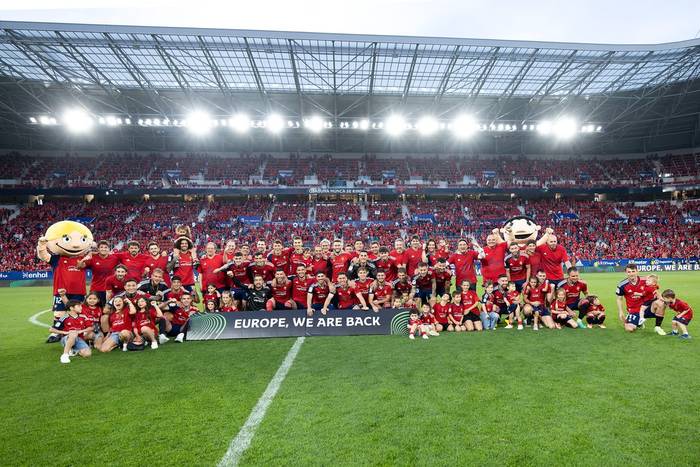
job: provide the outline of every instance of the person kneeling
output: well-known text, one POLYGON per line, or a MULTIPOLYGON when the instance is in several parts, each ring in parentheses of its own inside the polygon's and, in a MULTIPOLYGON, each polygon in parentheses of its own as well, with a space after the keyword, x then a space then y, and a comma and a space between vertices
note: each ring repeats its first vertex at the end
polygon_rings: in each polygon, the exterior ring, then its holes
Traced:
POLYGON ((559 288, 561 289, 557 289, 555 301, 552 303, 551 310, 552 315, 557 328, 561 328, 562 325, 567 325, 572 328, 579 328, 578 324, 573 317, 574 315, 573 311, 566 305, 566 290, 559 288))
POLYGON ((192 306, 193 297, 188 293, 184 293, 180 299, 180 306, 175 309, 171 314, 172 318, 168 319, 167 314, 165 319, 161 319, 159 323, 159 343, 163 344, 169 341, 169 337, 175 337, 175 342, 182 343, 185 339, 188 327, 189 319, 191 315, 198 312, 196 308, 192 306))
POLYGON ((65 364, 70 363, 70 356, 79 355, 86 358, 91 356, 91 349, 84 339, 85 333, 92 331, 93 327, 92 320, 81 315, 82 303, 76 300, 68 300, 66 304, 67 314, 58 320, 50 329, 51 332, 62 336, 60 341, 63 346, 63 352, 60 358, 60 362, 65 364))

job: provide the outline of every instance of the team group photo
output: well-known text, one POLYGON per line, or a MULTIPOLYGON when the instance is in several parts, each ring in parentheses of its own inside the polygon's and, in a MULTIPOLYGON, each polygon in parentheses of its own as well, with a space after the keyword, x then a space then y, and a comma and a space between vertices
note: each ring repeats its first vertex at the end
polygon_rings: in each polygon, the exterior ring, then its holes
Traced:
POLYGON ((256 4, 134 2, 54 5, 32 0, 0 8, 0 345, 3 434, 1 466, 101 465, 480 465, 687 466, 700 464, 700 350, 695 312, 700 306, 700 7, 693 2, 564 4, 507 2, 500 6, 442 0, 430 3, 405 1, 328 5, 271 0, 256 4))

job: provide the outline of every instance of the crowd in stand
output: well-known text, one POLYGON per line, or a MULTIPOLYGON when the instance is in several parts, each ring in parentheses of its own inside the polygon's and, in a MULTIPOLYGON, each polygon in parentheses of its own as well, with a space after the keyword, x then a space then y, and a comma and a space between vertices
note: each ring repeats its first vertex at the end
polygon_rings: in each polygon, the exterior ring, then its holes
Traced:
POLYGON ((690 183, 700 181, 700 154, 658 155, 629 159, 601 158, 587 159, 579 158, 575 165, 568 160, 485 155, 416 155, 399 158, 385 158, 370 154, 352 157, 343 157, 326 154, 292 154, 288 155, 248 154, 211 155, 206 153, 178 154, 152 154, 110 153, 91 156, 76 154, 60 154, 55 157, 11 152, 0 156, 5 186, 31 187, 87 187, 116 188, 124 186, 157 187, 177 186, 184 187, 213 187, 274 185, 297 186, 332 185, 335 181, 354 182, 356 186, 383 185, 433 185, 470 186, 506 189, 515 188, 646 187, 668 183, 690 183))
POLYGON ((531 216, 542 228, 553 227, 566 239, 570 255, 576 260, 661 257, 700 258, 700 223, 689 222, 688 216, 698 216, 700 209, 700 199, 677 204, 665 201, 642 204, 565 200, 509 201, 451 200, 388 200, 365 205, 367 220, 360 222, 361 206, 351 202, 274 201, 266 196, 238 201, 120 201, 88 203, 64 200, 46 200, 43 205, 23 206, 16 217, 11 217, 11 210, 3 210, 0 226, 0 271, 46 269, 46 265, 27 254, 47 227, 58 219, 79 218, 88 225, 97 237, 116 245, 132 240, 145 244, 153 240, 163 248, 173 241, 170 226, 180 224, 196 227, 198 245, 211 241, 220 244, 233 233, 242 242, 301 236, 308 245, 324 238, 360 239, 385 243, 392 238, 417 235, 423 240, 439 236, 451 242, 463 236, 482 237, 510 217, 525 214, 531 216), (313 227, 305 226, 311 209, 313 227))

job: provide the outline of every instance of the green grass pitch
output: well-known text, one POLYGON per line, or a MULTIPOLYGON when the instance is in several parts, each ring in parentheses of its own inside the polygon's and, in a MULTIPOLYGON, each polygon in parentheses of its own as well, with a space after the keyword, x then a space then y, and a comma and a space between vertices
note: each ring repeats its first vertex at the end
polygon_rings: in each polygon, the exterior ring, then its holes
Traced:
MULTIPOLYGON (((445 335, 425 341, 392 336, 308 338, 241 461, 245 465, 396 465, 700 465, 700 336, 697 323, 690 323, 690 341, 654 335, 652 327, 627 336, 616 318, 614 287, 625 274, 587 274, 590 291, 601 295, 608 311, 608 329, 520 331, 500 329, 483 334, 445 335)), ((154 351, 100 354, 87 361, 76 357, 70 365, 59 364, 60 347, 43 343, 47 331, 28 322, 28 318, 51 303, 49 288, 0 288, 0 361, 1 421, 0 465, 214 465, 223 456, 293 343, 294 339, 169 343, 154 351)), ((664 273, 661 278, 661 288, 672 287, 700 313, 700 273, 664 273)), ((48 313, 38 318, 49 323, 48 313)), ((670 316, 663 325, 670 330, 670 316)))

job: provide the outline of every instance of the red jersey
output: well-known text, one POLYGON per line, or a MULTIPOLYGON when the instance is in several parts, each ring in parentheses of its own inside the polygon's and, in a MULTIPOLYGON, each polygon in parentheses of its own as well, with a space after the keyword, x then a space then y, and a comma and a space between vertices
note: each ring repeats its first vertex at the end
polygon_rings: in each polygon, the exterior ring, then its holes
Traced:
POLYGON ((563 272, 562 263, 566 263, 568 260, 568 256, 565 249, 561 245, 557 245, 553 251, 547 244, 538 246, 536 251, 540 252, 541 260, 540 269, 544 270, 548 280, 560 280, 563 276, 563 272))
POLYGON ((220 311, 221 312, 235 312, 239 310, 234 306, 232 305, 227 305, 225 306, 221 306, 220 311))
POLYGON ((115 296, 119 294, 124 291, 124 286, 126 281, 126 277, 120 280, 116 276, 112 275, 106 279, 105 284, 105 291, 112 291, 112 296, 115 296))
POLYGON ((150 307, 145 312, 141 312, 137 311, 132 320, 134 329, 140 332, 143 327, 147 327, 151 329, 157 333, 157 328, 156 324, 157 314, 156 310, 150 307))
POLYGON ((423 324, 422 323, 422 321, 420 317, 419 317, 415 319, 411 318, 409 318, 409 326, 414 326, 423 324))
POLYGON ((270 253, 267 257, 267 261, 269 262, 274 266, 275 270, 284 270, 285 274, 289 274, 290 264, 290 253, 289 249, 283 249, 279 255, 275 255, 274 253, 270 253))
POLYGON ((520 292, 517 291, 507 292, 505 296, 509 304, 519 304, 520 302, 520 292))
POLYGON ((195 284, 194 272, 195 268, 195 259, 190 251, 184 252, 184 253, 180 251, 179 256, 176 261, 172 274, 174 276, 179 276, 183 285, 190 286, 195 284))
POLYGON ((432 285, 434 277, 432 271, 428 270, 424 276, 419 274, 415 275, 412 282, 415 287, 420 290, 428 290, 428 289, 432 290, 432 285))
POLYGON ((383 300, 388 298, 388 300, 384 303, 385 307, 389 307, 390 304, 389 301, 392 296, 393 289, 390 284, 385 281, 383 284, 377 284, 370 288, 370 295, 373 295, 375 300, 376 301, 381 303, 383 300))
POLYGON ((402 282, 400 279, 396 279, 391 283, 393 289, 399 297, 404 293, 410 294, 414 286, 407 280, 402 282))
POLYGON ((521 254, 516 257, 510 254, 505 256, 504 263, 505 269, 510 272, 510 281, 523 281, 527 279, 527 267, 529 264, 529 260, 527 256, 521 254))
POLYGON ((144 268, 144 272, 146 267, 149 268, 149 275, 153 273, 154 269, 158 268, 163 271, 163 281, 166 285, 170 286, 170 277, 167 271, 167 256, 160 255, 154 257, 149 254, 144 256, 144 260, 143 264, 144 268))
POLYGON ((289 256, 289 266, 287 274, 291 276, 296 274, 296 270, 298 266, 304 266, 308 271, 310 267, 312 262, 310 257, 305 257, 303 251, 299 253, 292 251, 289 256))
POLYGON ((542 269, 541 264, 541 253, 536 250, 531 254, 528 255, 527 254, 531 269, 531 275, 534 275, 542 269))
POLYGON ((478 253, 472 249, 463 253, 458 252, 451 255, 448 259, 448 263, 453 266, 456 278, 456 282, 457 286, 461 286, 461 284, 464 280, 468 280, 472 284, 476 284, 477 281, 476 276, 475 262, 478 258, 478 253))
POLYGON ((524 293, 525 297, 529 303, 536 303, 543 304, 545 303, 546 295, 549 291, 549 286, 549 283, 539 284, 533 288, 528 284, 524 289, 524 293))
POLYGON ((493 296, 493 303, 498 306, 504 306, 505 304, 505 299, 507 292, 507 290, 502 289, 498 287, 494 289, 493 296))
POLYGON ((342 272, 347 272, 348 266, 352 258, 352 253, 340 253, 340 254, 332 256, 330 260, 332 267, 332 281, 335 282, 337 281, 337 276, 342 272))
POLYGON ((449 291, 451 283, 452 275, 450 271, 446 269, 442 271, 439 271, 435 269, 432 272, 436 282, 436 290, 445 292, 449 291))
POLYGON ((186 310, 182 308, 178 307, 173 313, 172 324, 180 326, 184 325, 188 320, 191 314, 197 312, 197 308, 190 308, 186 310))
POLYGON ((580 295, 582 294, 586 295, 588 292, 587 284, 581 281, 577 281, 571 284, 568 280, 565 280, 560 282, 557 286, 558 289, 564 289, 566 292, 566 301, 567 305, 573 305, 578 304, 580 295))
POLYGON ((484 246, 484 256, 481 260, 481 274, 484 281, 496 281, 500 275, 506 273, 504 262, 507 249, 507 242, 503 242, 492 247, 484 246))
POLYGON ((435 324, 438 322, 435 316, 431 313, 422 313, 420 317, 420 320, 422 324, 430 325, 431 324, 435 324))
POLYGON ((306 306, 307 300, 307 293, 311 285, 315 282, 314 278, 306 276, 303 280, 297 277, 294 277, 291 282, 292 288, 292 298, 295 302, 303 304, 306 306))
POLYGON ((375 266, 377 270, 383 270, 385 273, 385 279, 388 283, 394 281, 397 277, 397 262, 393 259, 390 256, 385 259, 380 258, 374 261, 375 266))
POLYGON ((646 286, 645 281, 638 278, 634 284, 627 279, 624 280, 619 283, 616 290, 616 295, 621 296, 625 298, 626 306, 629 313, 634 314, 638 314, 644 302, 644 297, 646 286))
POLYGON ((356 291, 362 294, 365 301, 365 304, 369 305, 369 291, 372 284, 374 280, 368 278, 363 282, 358 279, 354 281, 354 286, 356 291))
POLYGON ((272 295, 276 302, 283 304, 288 301, 292 299, 292 282, 288 280, 282 284, 278 284, 274 279, 270 286, 272 293, 272 295))
MULTIPOLYGON (((239 266, 232 263, 229 265, 227 271, 232 272, 234 278, 244 285, 251 285, 252 281, 249 273, 250 269, 249 270, 250 263, 246 262, 242 262, 239 266)), ((231 286, 234 288, 239 288, 238 284, 237 286, 231 279, 231 286)))
POLYGON ((656 299, 656 293, 659 288, 660 287, 656 284, 652 285, 648 284, 645 283, 645 293, 644 291, 643 301, 646 302, 656 299))
POLYGON ((434 266, 437 264, 439 259, 444 259, 447 261, 450 256, 450 252, 445 249, 441 248, 427 255, 428 262, 430 266, 434 266))
POLYGON ((669 308, 673 310, 678 314, 688 311, 682 318, 689 321, 693 318, 693 311, 689 304, 679 299, 675 299, 675 303, 668 304, 669 308))
POLYGON ((76 267, 81 258, 75 257, 66 257, 51 254, 49 263, 53 270, 53 292, 56 297, 59 289, 65 289, 67 295, 80 295, 84 296, 86 293, 86 270, 76 267))
POLYGON ((92 270, 92 277, 90 287, 90 291, 99 292, 103 292, 106 290, 105 286, 105 282, 108 277, 113 274, 114 269, 119 263, 118 257, 112 254, 109 254, 105 257, 95 254, 85 262, 85 268, 92 270))
POLYGON ((336 290, 335 295, 338 300, 338 309, 349 309, 360 303, 356 295, 356 291, 354 287, 347 286, 343 287, 336 285, 336 290))
POLYGON ((99 306, 90 306, 85 303, 82 304, 81 314, 93 322, 99 322, 102 315, 102 308, 99 306))
POLYGON ((422 248, 416 249, 411 247, 404 251, 406 261, 406 265, 407 273, 409 277, 413 276, 416 272, 417 266, 422 261, 424 250, 423 252, 422 248))
POLYGON ((389 257, 393 259, 396 265, 404 265, 404 268, 407 264, 408 259, 407 256, 407 249, 400 253, 396 250, 393 250, 389 253, 389 257))
POLYGON ((603 305, 602 304, 598 305, 595 305, 591 303, 588 309, 589 312, 605 312, 605 309, 603 305))
POLYGON ((140 253, 134 256, 128 251, 120 251, 113 254, 118 258, 120 264, 123 264, 127 269, 127 279, 134 279, 140 282, 143 277, 143 272, 145 257, 146 256, 140 253))
MULTIPOLYGON (((59 329, 65 331, 81 331, 92 327, 93 323, 90 319, 84 316, 80 315, 74 317, 69 314, 64 318, 60 322, 61 324, 59 329)), ((78 334, 82 337, 82 333, 78 334)))
POLYGON ((448 324, 448 315, 450 311, 451 307, 451 303, 442 304, 437 302, 433 307, 433 314, 438 323, 443 324, 448 324))
POLYGON ((556 300, 552 303, 551 307, 551 311, 554 313, 565 313, 566 311, 567 306, 566 302, 560 301, 561 300, 556 300))
MULTIPOLYGON (((464 310, 470 309, 474 304, 479 302, 478 294, 473 290, 461 291, 461 303, 464 310)), ((470 314, 471 313, 478 316, 480 313, 478 306, 470 310, 470 314)))
POLYGON ((132 331, 131 317, 125 308, 122 312, 118 312, 114 311, 109 316, 109 323, 111 332, 120 332, 125 330, 132 331))
POLYGON ((331 268, 329 260, 326 258, 320 257, 322 258, 312 258, 310 266, 311 272, 314 276, 320 272, 324 273, 327 276, 331 276, 331 268))
POLYGON ((217 289, 221 289, 226 286, 225 273, 222 271, 218 272, 214 272, 214 270, 222 267, 224 263, 222 254, 217 254, 212 257, 204 256, 200 258, 197 270, 201 276, 201 285, 203 290, 205 290, 209 284, 213 284, 217 289))
POLYGON ((317 282, 313 282, 309 287, 307 292, 312 294, 312 304, 319 304, 323 305, 330 292, 328 286, 325 282, 322 285, 317 282))
POLYGON ((206 293, 204 294, 203 295, 203 302, 205 303, 208 301, 212 300, 216 302, 218 305, 219 299, 220 297, 215 293, 209 294, 211 293, 206 293))
POLYGON ((449 313, 453 318, 453 319, 458 322, 462 322, 461 321, 464 315, 464 309, 463 305, 459 304, 454 304, 454 303, 450 305, 450 309, 449 313))
POLYGON ((249 266, 249 274, 252 279, 257 275, 262 276, 265 282, 270 282, 274 277, 275 271, 275 267, 267 262, 262 266, 252 262, 249 266))

